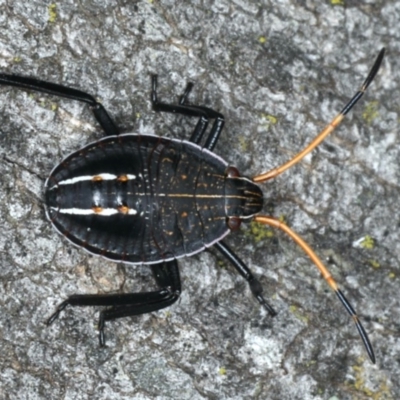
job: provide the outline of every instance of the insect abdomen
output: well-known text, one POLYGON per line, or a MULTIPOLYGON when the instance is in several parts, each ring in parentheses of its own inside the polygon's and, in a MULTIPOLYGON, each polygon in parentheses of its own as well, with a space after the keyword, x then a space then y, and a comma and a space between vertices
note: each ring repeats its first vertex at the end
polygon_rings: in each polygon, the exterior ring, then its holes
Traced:
POLYGON ((46 195, 46 212, 53 225, 72 242, 90 252, 113 260, 131 263, 154 263, 164 259, 177 258, 200 251, 228 233, 224 217, 224 207, 220 197, 223 193, 223 173, 227 164, 219 158, 191 143, 150 136, 122 135, 117 137, 109 137, 91 144, 67 157, 53 170, 45 185, 46 195))

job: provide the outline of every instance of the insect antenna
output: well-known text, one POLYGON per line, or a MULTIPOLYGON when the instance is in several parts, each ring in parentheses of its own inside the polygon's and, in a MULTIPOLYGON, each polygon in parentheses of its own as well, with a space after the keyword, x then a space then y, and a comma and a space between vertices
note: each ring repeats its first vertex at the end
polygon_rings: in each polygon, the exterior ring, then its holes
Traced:
POLYGON ((385 53, 385 48, 382 48, 376 59, 374 64, 363 84, 360 89, 351 99, 340 112, 319 134, 311 143, 290 160, 284 164, 265 173, 258 175, 253 178, 253 182, 263 182, 268 180, 274 178, 294 165, 315 148, 331 133, 335 130, 337 126, 341 123, 345 116, 361 98, 376 75, 379 69, 385 53))
POLYGON ((272 217, 260 215, 258 215, 253 218, 257 222, 277 228, 283 231, 291 237, 297 245, 298 244, 309 257, 317 267, 323 277, 336 294, 352 318, 355 324, 363 342, 367 352, 372 362, 375 363, 375 357, 373 349, 367 334, 358 317, 355 311, 339 288, 336 282, 329 271, 311 248, 301 237, 282 222, 272 217))

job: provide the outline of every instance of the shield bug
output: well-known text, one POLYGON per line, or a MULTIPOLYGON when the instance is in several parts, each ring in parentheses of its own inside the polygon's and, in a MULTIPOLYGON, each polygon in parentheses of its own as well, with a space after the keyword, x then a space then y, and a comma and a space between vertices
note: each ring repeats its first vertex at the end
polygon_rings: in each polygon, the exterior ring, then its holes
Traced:
POLYGON ((74 294, 60 304, 48 321, 50 325, 67 306, 108 306, 99 314, 99 345, 105 345, 104 326, 106 321, 155 311, 173 304, 180 296, 181 286, 177 259, 192 255, 213 246, 226 257, 248 283, 254 296, 272 317, 277 314, 264 298, 261 284, 244 263, 222 239, 231 231, 239 229, 242 220, 251 220, 283 230, 300 246, 311 259, 353 319, 370 358, 375 363, 374 352, 367 335, 354 310, 327 269, 309 246, 285 224, 270 216, 260 215, 263 204, 263 195, 258 183, 274 178, 299 161, 323 141, 338 125, 363 95, 379 70, 384 54, 382 49, 362 86, 341 111, 306 148, 282 166, 251 178, 241 176, 237 170, 213 152, 224 125, 223 115, 207 107, 188 104, 187 99, 193 85, 189 83, 177 104, 161 103, 157 96, 157 76, 152 77, 151 101, 155 111, 181 114, 199 119, 189 140, 180 140, 148 135, 121 134, 104 107, 90 95, 79 90, 27 77, 0 74, 0 84, 76 100, 88 104, 107 136, 71 154, 52 170, 45 184, 45 208, 47 216, 57 231, 75 245, 91 253, 116 262, 150 265, 159 289, 151 292, 90 295, 74 294), (204 138, 210 120, 214 121, 208 135, 204 138))

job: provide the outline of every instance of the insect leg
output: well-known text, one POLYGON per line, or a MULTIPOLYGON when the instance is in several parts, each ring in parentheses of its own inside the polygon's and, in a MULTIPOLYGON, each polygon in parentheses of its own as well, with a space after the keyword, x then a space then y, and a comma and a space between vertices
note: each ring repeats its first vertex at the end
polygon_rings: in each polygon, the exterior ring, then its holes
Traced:
POLYGON ((254 296, 259 302, 268 312, 271 316, 275 316, 277 314, 275 310, 267 303, 262 294, 263 293, 263 289, 260 283, 254 276, 250 270, 240 258, 222 241, 217 242, 213 245, 227 258, 240 274, 249 284, 251 290, 254 296))
POLYGON ((113 320, 119 318, 147 313, 159 310, 172 304, 180 297, 181 287, 178 265, 176 259, 172 261, 151 265, 152 271, 160 290, 150 292, 94 295, 73 295, 59 305, 55 313, 48 319, 47 324, 49 325, 57 319, 61 311, 65 309, 67 305, 76 306, 110 306, 111 308, 101 311, 98 325, 100 346, 105 346, 104 326, 106 321, 113 320))
POLYGON ((107 136, 118 135, 119 131, 117 127, 105 109, 100 103, 96 101, 94 97, 82 91, 57 84, 32 78, 5 74, 0 74, 0 84, 5 85, 12 86, 23 89, 36 91, 60 97, 71 99, 89 104, 91 109, 93 112, 96 119, 103 129, 107 136))
POLYGON ((199 144, 207 128, 209 119, 216 119, 206 140, 204 147, 212 151, 216 144, 224 125, 224 116, 221 114, 207 107, 187 105, 186 103, 188 95, 193 87, 193 83, 189 82, 184 92, 180 97, 178 104, 172 104, 162 103, 158 101, 157 92, 157 75, 152 75, 152 86, 151 99, 154 111, 174 113, 190 116, 199 117, 199 120, 189 141, 199 144))

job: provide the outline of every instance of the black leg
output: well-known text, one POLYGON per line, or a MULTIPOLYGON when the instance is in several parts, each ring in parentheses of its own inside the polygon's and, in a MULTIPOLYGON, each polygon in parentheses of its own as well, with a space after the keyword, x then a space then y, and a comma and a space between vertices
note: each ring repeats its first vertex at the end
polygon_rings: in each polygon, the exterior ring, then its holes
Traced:
POLYGON ((150 292, 95 295, 73 295, 59 305, 54 314, 48 319, 47 324, 49 325, 55 321, 59 315, 68 305, 75 306, 109 306, 110 308, 101 312, 99 320, 99 337, 100 345, 104 346, 105 342, 104 329, 105 322, 119 318, 147 313, 161 309, 171 305, 179 298, 181 290, 181 286, 177 261, 172 261, 151 265, 152 271, 160 290, 150 292))
POLYGON ((117 127, 103 106, 99 103, 90 95, 84 92, 57 84, 31 78, 4 74, 0 74, 0 84, 11 86, 28 90, 32 90, 53 95, 83 102, 89 104, 93 112, 96 119, 104 130, 107 136, 118 135, 119 131, 117 127))
POLYGON ((277 314, 275 310, 269 305, 262 295, 263 289, 259 281, 257 280, 249 269, 239 257, 222 241, 217 242, 213 245, 225 256, 248 283, 252 292, 255 297, 259 302, 268 312, 271 316, 275 316, 277 314))
POLYGON ((189 116, 199 117, 199 120, 191 137, 190 141, 198 144, 201 140, 207 127, 209 119, 216 119, 205 142, 204 147, 211 151, 214 149, 224 125, 224 119, 223 115, 209 108, 200 106, 190 106, 186 104, 187 98, 193 86, 193 83, 188 83, 183 95, 181 96, 178 104, 159 103, 157 95, 157 75, 152 75, 152 88, 151 99, 154 110, 160 112, 178 113, 189 116))

